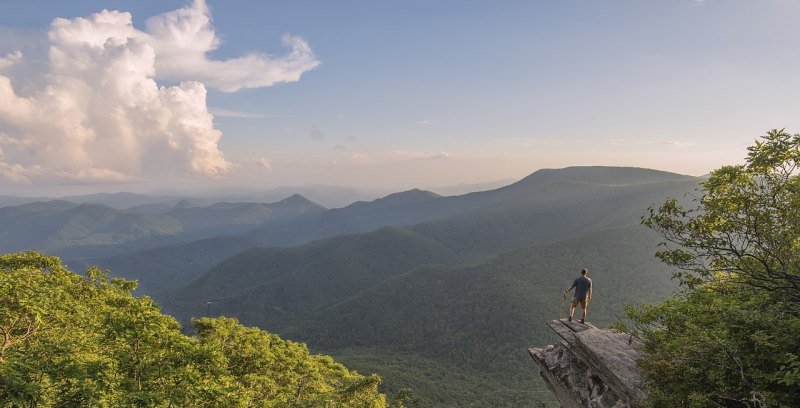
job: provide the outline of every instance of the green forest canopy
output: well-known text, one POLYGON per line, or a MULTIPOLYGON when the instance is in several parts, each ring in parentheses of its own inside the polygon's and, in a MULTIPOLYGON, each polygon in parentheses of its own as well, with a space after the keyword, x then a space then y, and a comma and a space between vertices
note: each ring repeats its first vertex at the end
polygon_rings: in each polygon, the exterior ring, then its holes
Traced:
MULTIPOLYGON (((96 268, 90 268, 84 277, 71 272, 56 258, 33 252, 0 255, 0 407, 97 406, 196 407, 385 407, 388 399, 377 390, 381 380, 377 375, 361 376, 323 355, 311 355, 304 344, 287 341, 259 329, 244 327, 231 318, 204 318, 193 320, 196 336, 183 335, 175 319, 161 313, 159 308, 149 297, 137 298, 131 295, 136 283, 120 279, 110 279, 96 268)), ((402 405, 402 396, 392 404, 402 405)))

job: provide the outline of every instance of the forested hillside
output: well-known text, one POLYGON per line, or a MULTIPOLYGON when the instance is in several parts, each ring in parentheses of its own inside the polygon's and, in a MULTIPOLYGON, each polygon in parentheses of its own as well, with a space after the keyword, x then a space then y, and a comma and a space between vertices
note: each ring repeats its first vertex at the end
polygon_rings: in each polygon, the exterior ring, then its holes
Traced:
MULTIPOLYGON (((595 167, 572 167, 563 169, 550 169, 540 170, 513 184, 493 190, 448 197, 443 197, 421 190, 412 190, 394 194, 369 202, 357 202, 345 207, 298 217, 282 223, 270 222, 259 226, 249 232, 234 236, 212 237, 183 244, 165 245, 145 250, 81 260, 82 265, 98 264, 110 268, 116 276, 140 280, 147 293, 159 292, 175 283, 171 277, 179 277, 180 281, 194 280, 228 257, 255 246, 266 247, 288 247, 338 235, 367 232, 386 226, 404 226, 450 218, 496 205, 495 213, 506 211, 506 207, 520 207, 529 202, 540 207, 549 204, 549 208, 557 210, 560 205, 573 205, 570 194, 592 194, 584 188, 594 186, 615 191, 614 187, 651 189, 654 199, 647 204, 663 199, 673 186, 683 194, 682 187, 669 184, 682 182, 695 183, 694 178, 667 172, 637 168, 595 167), (159 277, 163 277, 167 282, 162 283, 159 277)), ((507 232, 499 222, 475 226, 481 219, 469 220, 470 217, 485 217, 481 212, 455 221, 449 225, 458 225, 463 221, 471 222, 469 228, 493 228, 504 241, 507 232)), ((629 206, 630 211, 624 217, 633 216, 637 221, 642 208, 635 208, 636 203, 626 204, 620 195, 618 203, 629 206)), ((522 234, 541 233, 541 226, 522 234)), ((585 207, 582 212, 596 211, 591 207, 585 207)), ((516 225, 522 222, 512 218, 509 222, 516 225)), ((553 236, 546 239, 554 240, 558 238, 553 236)))
POLYGON ((405 227, 384 228, 367 234, 335 237, 291 248, 252 249, 224 261, 197 281, 165 298, 167 309, 183 319, 204 314, 237 316, 245 322, 308 342, 312 348, 335 354, 359 367, 382 373, 390 389, 412 386, 426 406, 532 406, 538 400, 551 400, 548 393, 532 384, 538 381, 524 351, 526 346, 550 340, 543 323, 559 315, 560 294, 583 265, 588 267, 598 286, 589 319, 598 324, 612 323, 626 302, 656 301, 673 290, 668 271, 652 256, 658 237, 638 223, 650 204, 693 190, 698 180, 675 175, 674 181, 651 180, 652 174, 631 169, 624 183, 613 183, 615 175, 597 176, 606 169, 582 169, 565 174, 535 175, 494 195, 508 197, 448 218, 405 227), (593 183, 577 179, 583 173, 591 174, 593 183))

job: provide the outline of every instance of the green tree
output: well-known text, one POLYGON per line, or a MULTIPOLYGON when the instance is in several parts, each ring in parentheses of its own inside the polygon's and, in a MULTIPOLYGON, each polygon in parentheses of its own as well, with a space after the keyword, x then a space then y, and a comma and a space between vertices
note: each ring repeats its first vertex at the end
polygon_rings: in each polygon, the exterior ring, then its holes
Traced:
POLYGON ((627 309, 628 327, 644 338, 647 356, 639 363, 647 379, 651 404, 662 407, 762 406, 757 404, 791 407, 800 406, 800 364, 798 360, 798 340, 800 336, 800 173, 800 135, 792 135, 782 130, 773 130, 748 149, 746 163, 717 169, 703 182, 689 209, 675 199, 670 199, 643 219, 643 224, 660 233, 665 240, 656 255, 665 263, 675 268, 675 275, 684 289, 660 305, 627 309))
POLYGON ((0 255, 0 407, 126 406, 131 407, 376 407, 386 407, 386 397, 377 390, 381 380, 376 376, 362 376, 333 361, 330 357, 310 354, 305 345, 288 341, 258 329, 242 327, 235 319, 200 319, 195 321, 198 337, 181 335, 179 323, 170 316, 164 315, 150 297, 137 298, 131 295, 135 282, 110 278, 96 268, 90 268, 84 277, 68 271, 58 259, 33 252, 0 255))
POLYGON ((386 407, 385 396, 377 392, 381 381, 376 375, 366 377, 351 372, 328 356, 311 355, 304 344, 284 340, 277 336, 255 328, 248 328, 241 325, 234 318, 201 318, 193 321, 200 342, 217 353, 236 384, 240 386, 239 395, 248 406, 258 401, 270 401, 266 406, 303 407, 310 406, 386 407))
POLYGON ((726 166, 712 172, 708 180, 702 183, 702 196, 696 199, 696 207, 687 210, 674 199, 669 200, 657 210, 652 209, 644 224, 659 232, 673 246, 657 253, 663 261, 679 270, 676 276, 689 287, 715 279, 716 273, 724 273, 727 279, 773 293, 777 297, 787 300, 796 313, 800 303, 800 209, 800 178, 797 173, 800 162, 800 134, 791 135, 783 130, 773 130, 749 148, 746 165, 726 166))

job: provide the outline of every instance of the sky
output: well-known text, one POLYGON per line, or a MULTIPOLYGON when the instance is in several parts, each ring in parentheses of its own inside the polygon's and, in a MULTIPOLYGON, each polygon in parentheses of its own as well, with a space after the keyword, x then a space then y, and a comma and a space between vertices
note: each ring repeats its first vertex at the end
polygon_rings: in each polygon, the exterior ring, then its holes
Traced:
POLYGON ((220 189, 267 189, 279 186, 326 185, 389 190, 515 180, 540 169, 582 165, 636 166, 700 176, 723 165, 743 162, 747 146, 772 127, 799 133, 800 37, 800 2, 787 0, 539 1, 235 1, 39 1, 5 0, 0 2, 0 194, 57 195, 98 192, 198 191, 220 189))

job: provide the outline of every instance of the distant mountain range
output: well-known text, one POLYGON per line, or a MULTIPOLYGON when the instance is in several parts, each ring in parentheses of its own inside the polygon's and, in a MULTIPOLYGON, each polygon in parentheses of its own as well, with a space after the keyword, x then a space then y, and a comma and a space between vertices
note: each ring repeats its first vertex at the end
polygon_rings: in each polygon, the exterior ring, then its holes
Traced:
MULTIPOLYGON (((308 343, 312 348, 330 353, 362 370, 379 372, 392 387, 410 386, 418 390, 426 406, 532 406, 536 398, 549 399, 544 393, 538 394, 531 384, 537 381, 524 352, 526 345, 553 340, 543 323, 559 315, 560 294, 583 266, 589 267, 597 286, 590 319, 601 326, 613 321, 627 302, 655 301, 673 290, 669 272, 653 256, 658 237, 638 224, 647 207, 670 197, 682 197, 697 187, 697 178, 643 169, 591 167, 541 171, 511 185, 491 191, 448 198, 417 190, 322 213, 291 227, 302 227, 302 236, 332 236, 298 246, 249 249, 223 261, 186 286, 161 294, 167 310, 182 319, 205 314, 236 316, 244 321, 308 343), (438 380, 423 379, 431 366, 440 368, 438 380), (337 235, 359 229, 379 228, 367 233, 337 235)), ((266 234, 270 227, 260 227, 253 234, 266 234)))
POLYGON ((600 326, 613 322, 625 303, 657 300, 673 290, 669 272, 652 256, 659 237, 638 224, 649 206, 694 190, 700 178, 640 168, 575 167, 539 171, 517 182, 490 190, 448 197, 419 188, 328 210, 298 194, 268 205, 256 202, 205 203, 192 200, 139 203, 124 211, 101 205, 55 201, 0 208, 0 246, 3 250, 37 248, 64 256, 74 269, 94 263, 116 275, 140 281, 139 293, 153 296, 182 321, 205 314, 235 316, 245 324, 261 326, 284 337, 307 342, 313 350, 327 352, 362 372, 379 372, 390 390, 409 386, 415 389, 424 406, 535 406, 536 400, 551 401, 550 395, 539 382, 527 359, 526 346, 554 341, 544 323, 560 314, 561 292, 585 265, 596 284, 589 320, 600 326))
MULTIPOLYGON (((328 208, 339 208, 361 200, 370 200, 386 194, 389 190, 364 190, 345 187, 316 185, 310 186, 277 187, 267 191, 248 191, 240 189, 231 189, 227 191, 210 191, 193 194, 160 193, 152 194, 146 194, 126 192, 89 194, 54 197, 28 197, 5 195, 0 194, 0 207, 21 205, 36 202, 43 202, 61 200, 79 204, 99 204, 108 206, 118 209, 148 212, 159 212, 171 209, 181 200, 188 200, 199 206, 206 206, 219 202, 254 202, 265 203, 278 201, 295 194, 299 194, 328 208)), ((467 185, 452 187, 447 190, 464 190, 475 191, 491 184, 481 184, 479 185, 467 185)))
POLYGON ((157 213, 137 210, 138 206, 127 210, 120 210, 103 204, 79 204, 61 200, 38 202, 0 208, 0 252, 4 253, 32 249, 61 256, 69 260, 76 260, 100 254, 106 255, 172 243, 193 241, 207 237, 234 234, 251 230, 254 226, 272 222, 279 223, 325 211, 325 208, 298 195, 294 195, 281 201, 273 203, 217 203, 209 206, 187 205, 185 201, 180 201, 171 208, 157 213))

